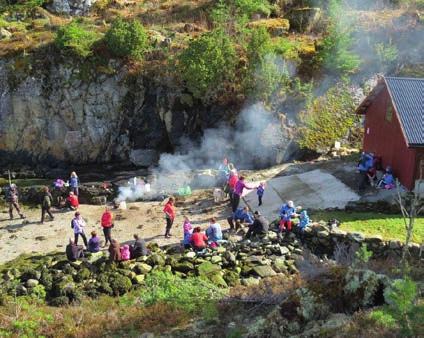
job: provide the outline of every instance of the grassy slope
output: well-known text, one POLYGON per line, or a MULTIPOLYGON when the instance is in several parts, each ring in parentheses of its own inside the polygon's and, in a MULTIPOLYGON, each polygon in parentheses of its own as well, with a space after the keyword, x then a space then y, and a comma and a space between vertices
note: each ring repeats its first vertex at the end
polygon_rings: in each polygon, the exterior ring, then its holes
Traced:
MULTIPOLYGON (((360 232, 368 236, 377 235, 381 235, 385 239, 389 240, 390 239, 405 240, 405 231, 403 219, 400 215, 390 215, 378 213, 364 212, 351 212, 336 211, 334 212, 320 212, 312 214, 312 219, 316 221, 321 220, 327 221, 333 219, 337 219, 342 223, 340 228, 345 231, 360 232)), ((416 218, 413 241, 417 243, 422 243, 424 240, 424 217, 416 218)))

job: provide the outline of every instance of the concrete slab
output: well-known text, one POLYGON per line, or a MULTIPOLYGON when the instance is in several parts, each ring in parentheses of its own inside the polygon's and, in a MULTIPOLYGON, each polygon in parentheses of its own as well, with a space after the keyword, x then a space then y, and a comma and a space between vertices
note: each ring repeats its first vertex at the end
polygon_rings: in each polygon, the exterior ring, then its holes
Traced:
MULTIPOLYGON (((282 204, 289 200, 293 200, 296 205, 300 205, 308 209, 322 209, 334 207, 344 208, 349 201, 354 201, 359 200, 360 196, 334 176, 317 168, 316 170, 300 174, 273 178, 266 182, 266 188, 263 200, 263 205, 259 208, 256 192, 256 190, 248 190, 244 197, 244 203, 248 205, 252 210, 258 210, 263 214, 271 219, 276 217, 282 204)), ((260 182, 255 182, 251 185, 256 185, 260 182)))

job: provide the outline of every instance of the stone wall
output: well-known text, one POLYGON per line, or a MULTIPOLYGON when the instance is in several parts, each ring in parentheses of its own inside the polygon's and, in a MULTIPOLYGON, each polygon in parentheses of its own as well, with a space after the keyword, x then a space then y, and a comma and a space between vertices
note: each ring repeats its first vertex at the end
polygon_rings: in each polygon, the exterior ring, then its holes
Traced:
MULTIPOLYGON (((400 259, 404 243, 394 240, 387 241, 382 239, 382 237, 378 235, 367 237, 360 233, 350 232, 343 231, 337 228, 332 230, 326 225, 323 223, 316 223, 305 230, 305 243, 311 250, 313 252, 320 255, 326 255, 329 257, 333 257, 336 249, 353 250, 360 247, 362 244, 366 244, 368 249, 373 252, 373 258, 391 258, 400 259)), ((417 260, 424 255, 424 252, 420 252, 420 245, 413 243, 409 245, 409 249, 411 260, 417 260)))

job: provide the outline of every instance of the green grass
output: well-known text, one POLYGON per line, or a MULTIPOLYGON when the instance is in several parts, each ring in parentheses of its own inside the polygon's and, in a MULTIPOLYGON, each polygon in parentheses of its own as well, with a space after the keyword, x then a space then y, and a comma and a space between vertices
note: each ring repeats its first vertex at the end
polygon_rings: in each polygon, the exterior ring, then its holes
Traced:
MULTIPOLYGON (((352 212, 336 211, 334 212, 320 212, 314 213, 310 216, 314 221, 336 219, 340 221, 341 223, 340 229, 345 231, 354 232, 360 232, 367 236, 380 235, 387 240, 405 240, 405 232, 404 223, 401 215, 391 215, 379 213, 363 212, 352 212)), ((413 242, 418 243, 422 243, 424 240, 424 217, 420 217, 415 220, 413 242)))

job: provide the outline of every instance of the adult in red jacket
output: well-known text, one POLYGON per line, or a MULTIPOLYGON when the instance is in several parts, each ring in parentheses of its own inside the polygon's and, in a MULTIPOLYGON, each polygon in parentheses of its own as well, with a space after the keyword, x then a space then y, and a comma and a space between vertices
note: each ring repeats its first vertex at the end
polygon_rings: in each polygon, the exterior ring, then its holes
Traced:
POLYGON ((197 228, 194 228, 192 236, 190 241, 194 250, 196 251, 200 251, 206 248, 207 246, 208 236, 207 238, 206 234, 201 232, 201 228, 199 227, 195 227, 197 228))
POLYGON ((104 247, 106 247, 108 242, 111 243, 112 241, 111 234, 111 230, 114 225, 113 222, 113 215, 111 211, 106 206, 105 211, 102 215, 101 220, 101 224, 105 238, 105 242, 104 247))
POLYGON ((165 237, 170 239, 171 235, 170 230, 171 230, 175 217, 176 212, 174 202, 175 202, 173 197, 170 197, 163 210, 165 214, 166 222, 166 226, 165 237))

